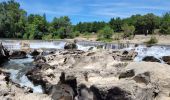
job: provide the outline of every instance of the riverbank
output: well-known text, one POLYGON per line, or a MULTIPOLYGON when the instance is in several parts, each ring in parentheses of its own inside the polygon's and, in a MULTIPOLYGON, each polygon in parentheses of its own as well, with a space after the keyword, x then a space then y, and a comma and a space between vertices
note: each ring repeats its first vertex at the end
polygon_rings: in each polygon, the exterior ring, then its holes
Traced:
MULTIPOLYGON (((104 43, 101 41, 95 41, 97 40, 97 36, 95 35, 89 35, 91 36, 86 37, 88 36, 83 36, 77 37, 73 39, 64 39, 48 40, 31 40, 15 39, 6 39, 2 38, 1 37, 0 42, 9 42, 11 41, 17 43, 19 41, 27 41, 35 43, 38 42, 50 42, 54 41, 59 42, 64 41, 62 42, 72 41, 76 40, 80 42, 89 42, 100 43, 104 43)), ((148 36, 142 35, 134 35, 136 36, 132 39, 124 39, 116 40, 112 39, 114 40, 112 42, 108 42, 114 44, 122 43, 127 44, 127 43, 132 44, 145 44, 145 42, 149 40, 152 36, 152 35, 146 35, 148 36)), ((154 45, 159 45, 166 46, 170 45, 170 35, 153 35, 159 40, 157 41, 159 42, 154 45)), ((114 36, 112 37, 113 39, 114 37, 114 36)))
MULTIPOLYGON (((139 44, 143 44, 150 39, 152 35, 146 35, 148 36, 142 35, 135 35, 135 37, 134 38, 129 40, 130 39, 122 39, 118 40, 114 40, 110 43, 124 43, 139 44)), ((158 45, 170 45, 170 35, 154 35, 158 40, 157 46, 158 45)), ((75 38, 76 39, 80 41, 96 41, 97 40, 97 36, 95 35, 91 35, 93 36, 89 36, 87 37, 83 36, 75 38)), ((111 37, 114 38, 114 37, 115 36, 111 37)))

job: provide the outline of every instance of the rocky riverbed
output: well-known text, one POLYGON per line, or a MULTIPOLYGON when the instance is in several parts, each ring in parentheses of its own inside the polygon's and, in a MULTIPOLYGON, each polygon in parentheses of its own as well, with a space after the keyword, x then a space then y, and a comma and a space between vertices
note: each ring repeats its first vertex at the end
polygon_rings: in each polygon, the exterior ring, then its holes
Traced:
MULTIPOLYGON (((9 55, 4 55, 1 57, 7 57, 10 61, 6 60, 3 62, 7 62, 2 65, 0 76, 0 99, 4 100, 8 99, 15 100, 77 100, 170 100, 170 80, 170 64, 169 49, 164 47, 147 47, 143 46, 133 47, 117 50, 108 49, 108 50, 92 48, 88 47, 84 47, 80 49, 80 45, 76 46, 71 45, 67 44, 67 49, 52 49, 48 50, 44 49, 38 49, 32 50, 24 55, 25 53, 17 51, 18 52, 9 52, 9 55), (10 76, 15 76, 14 70, 10 71, 8 70, 12 68, 15 69, 23 67, 22 70, 20 69, 17 80, 14 79, 10 76), (28 85, 28 79, 26 83, 23 79, 23 77, 28 78, 34 85, 28 85), (42 91, 36 92, 36 86, 41 86, 42 91), (25 59, 17 59, 22 56, 25 59), (158 51, 163 52, 162 54, 158 53, 158 51), (17 65, 16 62, 21 62, 17 65)), ((64 48, 63 44, 61 48, 64 48)))

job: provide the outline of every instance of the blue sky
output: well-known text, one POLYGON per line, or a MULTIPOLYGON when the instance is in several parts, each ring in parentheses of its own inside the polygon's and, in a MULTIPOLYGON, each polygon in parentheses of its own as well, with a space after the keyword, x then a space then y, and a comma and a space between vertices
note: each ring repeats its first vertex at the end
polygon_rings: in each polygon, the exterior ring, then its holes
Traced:
MULTIPOLYGON (((72 23, 75 24, 80 21, 84 22, 97 21, 108 21, 113 17, 119 17, 123 18, 131 16, 133 14, 140 14, 153 13, 160 16, 166 12, 170 11, 170 0, 15 0, 20 3, 21 7, 21 8, 25 9, 28 13, 29 15, 30 13, 37 14, 41 14, 45 13, 48 21, 50 21, 54 18, 53 17, 65 16, 65 15, 70 17, 72 23)), ((4 1, 5 0, 0 0, 0 1, 4 1)))

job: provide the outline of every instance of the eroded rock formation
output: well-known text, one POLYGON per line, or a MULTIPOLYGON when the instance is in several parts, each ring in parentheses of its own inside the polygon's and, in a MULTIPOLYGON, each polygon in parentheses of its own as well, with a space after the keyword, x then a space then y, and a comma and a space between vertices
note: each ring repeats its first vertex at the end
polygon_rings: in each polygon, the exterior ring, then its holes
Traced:
POLYGON ((50 55, 44 56, 35 62, 39 62, 36 68, 32 69, 27 75, 29 79, 36 83, 44 85, 44 91, 51 96, 53 100, 95 100, 166 100, 170 99, 169 94, 170 93, 168 85, 170 83, 169 79, 170 67, 169 65, 155 62, 133 62, 134 56, 128 56, 132 59, 126 59, 121 58, 131 54, 137 55, 133 50, 133 53, 129 53, 128 51, 123 52, 119 51, 111 51, 113 50, 108 51, 104 50, 90 51, 85 52, 77 50, 69 51, 65 50, 60 52, 60 50, 55 53, 50 55))
POLYGON ((9 60, 9 52, 2 44, 1 42, 0 44, 0 65, 9 60))

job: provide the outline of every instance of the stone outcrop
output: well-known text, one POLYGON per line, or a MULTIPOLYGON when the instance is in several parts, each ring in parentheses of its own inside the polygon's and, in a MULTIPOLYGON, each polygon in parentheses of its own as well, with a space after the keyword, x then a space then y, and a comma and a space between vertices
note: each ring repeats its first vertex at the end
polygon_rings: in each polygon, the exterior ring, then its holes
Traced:
POLYGON ((166 64, 170 65, 170 56, 163 56, 162 59, 166 64))
POLYGON ((151 62, 159 62, 160 64, 161 61, 153 56, 147 56, 143 58, 142 61, 151 62))
POLYGON ((40 49, 36 50, 38 49, 36 49, 34 50, 29 54, 34 57, 35 57, 39 55, 42 55, 40 54, 44 51, 40 49))
POLYGON ((20 59, 27 58, 27 53, 24 51, 12 51, 12 53, 10 55, 10 59, 20 59))
POLYGON ((2 44, 1 42, 0 47, 0 65, 9 60, 9 52, 2 44))
MULTIPOLYGON (((58 100, 62 99, 75 100, 168 100, 170 99, 169 95, 170 91, 169 86, 170 82, 169 80, 170 66, 166 64, 163 64, 155 62, 129 62, 125 61, 125 62, 120 59, 114 58, 117 57, 121 58, 121 52, 117 51, 107 51, 103 50, 83 52, 84 51, 75 51, 77 50, 69 51, 65 50, 63 51, 58 51, 52 55, 43 56, 44 62, 39 63, 36 68, 32 69, 27 76, 34 82, 42 85, 45 83, 44 87, 43 87, 47 94, 51 96, 53 100, 58 100), (120 54, 120 56, 117 55, 120 54)), ((130 52, 124 52, 123 55, 128 55, 130 52)))
POLYGON ((0 71, 0 100, 51 100, 51 99, 48 95, 44 94, 32 93, 32 90, 30 88, 22 87, 18 84, 12 82, 9 77, 10 74, 1 70, 0 71))
POLYGON ((72 41, 67 42, 64 46, 64 49, 77 49, 78 48, 76 42, 76 40, 72 41))

